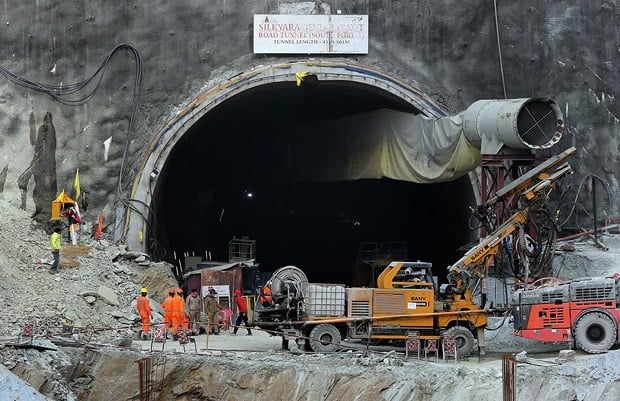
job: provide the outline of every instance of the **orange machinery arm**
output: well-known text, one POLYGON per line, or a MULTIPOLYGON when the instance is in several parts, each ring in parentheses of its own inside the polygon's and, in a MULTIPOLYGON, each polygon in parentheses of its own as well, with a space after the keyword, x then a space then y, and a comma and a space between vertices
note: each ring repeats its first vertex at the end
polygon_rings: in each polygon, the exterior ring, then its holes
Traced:
POLYGON ((496 230, 488 236, 478 245, 472 248, 459 260, 448 268, 449 274, 452 278, 452 285, 457 293, 463 293, 468 285, 469 280, 473 278, 482 278, 486 276, 489 268, 493 263, 495 257, 499 252, 504 239, 521 229, 527 220, 527 210, 523 210, 515 213, 510 219, 505 222, 496 230))
POLYGON ((517 195, 523 200, 526 205, 485 238, 481 243, 471 249, 459 260, 448 268, 449 272, 448 277, 455 292, 462 293, 467 289, 472 278, 481 278, 486 277, 489 267, 493 264, 495 257, 500 251, 504 239, 518 231, 522 231, 529 218, 530 209, 537 201, 546 201, 548 190, 552 189, 557 181, 572 172, 570 165, 564 161, 576 152, 576 148, 572 147, 556 156, 551 158, 534 168, 499 191, 494 198, 490 199, 483 207, 489 207, 501 200, 517 195))

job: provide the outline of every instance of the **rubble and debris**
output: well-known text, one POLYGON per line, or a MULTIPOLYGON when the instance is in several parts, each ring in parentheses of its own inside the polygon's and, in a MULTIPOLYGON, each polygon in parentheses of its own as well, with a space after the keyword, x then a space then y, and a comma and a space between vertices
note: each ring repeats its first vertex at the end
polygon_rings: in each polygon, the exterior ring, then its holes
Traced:
MULTIPOLYGON (((164 351, 151 353, 149 341, 138 341, 139 319, 135 311, 135 299, 141 287, 148 286, 156 321, 161 322, 161 300, 175 283, 170 266, 163 262, 140 266, 136 260, 144 255, 134 254, 104 238, 97 242, 87 237, 80 240, 89 252, 75 257, 76 267, 62 267, 57 277, 48 275, 46 266, 36 263, 47 249, 47 233, 30 222, 28 212, 19 209, 19 200, 0 199, 0 211, 10 223, 0 226, 0 262, 3 278, 0 282, 0 291, 8 295, 4 308, 5 325, 0 326, 0 382, 21 389, 20 399, 31 401, 55 399, 72 401, 122 398, 122 394, 137 394, 139 388, 137 360, 146 357, 165 359, 164 390, 181 397, 193 394, 204 399, 221 399, 222 394, 232 395, 227 399, 263 401, 270 394, 306 394, 306 399, 315 395, 327 400, 344 399, 354 391, 358 400, 409 400, 414 393, 428 400, 463 399, 494 400, 501 396, 501 366, 496 354, 525 352, 526 363, 518 364, 519 393, 526 399, 529 391, 547 399, 564 399, 570 393, 580 400, 596 393, 599 400, 612 400, 620 395, 620 349, 594 356, 568 350, 566 344, 546 344, 512 336, 510 320, 491 316, 488 325, 499 330, 485 332, 489 357, 480 359, 474 357, 449 363, 433 359, 404 358, 404 349, 391 347, 370 347, 366 344, 349 342, 345 352, 309 355, 302 352, 280 352, 280 339, 259 331, 248 341, 245 336, 212 336, 207 348, 204 335, 195 337, 196 350, 191 346, 182 351, 177 341, 164 343, 164 351), (13 346, 27 323, 32 326, 33 346, 13 346), (210 393, 211 387, 202 388, 203 374, 209 374, 219 390, 210 393), (266 370, 279 380, 265 380, 261 373, 266 370), (109 382, 115 382, 114 390, 110 389, 109 382)), ((570 275, 583 276, 589 264, 601 271, 620 271, 620 245, 609 241, 610 250, 603 253, 595 245, 576 242, 575 250, 557 259, 556 270, 565 278, 570 275)))

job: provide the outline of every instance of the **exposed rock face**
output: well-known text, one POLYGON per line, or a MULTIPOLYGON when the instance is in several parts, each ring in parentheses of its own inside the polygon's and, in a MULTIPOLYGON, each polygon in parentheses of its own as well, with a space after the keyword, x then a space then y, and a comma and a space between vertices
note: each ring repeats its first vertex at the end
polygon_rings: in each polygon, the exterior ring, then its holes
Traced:
MULTIPOLYGON (((44 4, 9 0, 4 17, 2 35, 6 46, 0 58, 0 65, 34 81, 66 86, 91 76, 116 44, 130 42, 141 52, 145 66, 134 133, 127 130, 137 61, 120 51, 109 60, 98 88, 83 106, 75 107, 58 103, 52 97, 0 80, 1 113, 0 130, 6 137, 0 141, 0 153, 12 158, 5 191, 13 191, 17 175, 28 168, 30 159, 28 125, 23 110, 49 110, 59 131, 57 176, 60 188, 71 188, 76 168, 80 169, 83 187, 89 189, 91 208, 105 211, 107 221, 114 221, 119 189, 128 193, 147 146, 171 118, 204 91, 222 85, 237 73, 250 70, 254 65, 280 61, 284 58, 252 54, 252 15, 258 13, 299 12, 317 9, 315 2, 292 2, 281 9, 273 1, 221 2, 206 7, 198 1, 162 2, 138 2, 107 7, 93 3, 79 5, 54 0, 44 4)), ((479 98, 552 97, 564 112, 566 134, 558 148, 577 145, 579 152, 575 160, 576 179, 571 192, 588 209, 592 200, 585 187, 577 194, 579 180, 592 173, 602 178, 607 187, 599 186, 599 215, 618 216, 618 202, 606 202, 606 191, 615 199, 619 193, 620 143, 617 135, 620 112, 615 92, 619 81, 620 55, 616 47, 620 10, 616 1, 596 2, 571 1, 524 7, 519 2, 497 3, 497 11, 485 0, 462 2, 450 0, 381 3, 349 0, 323 4, 320 12, 369 15, 370 34, 368 55, 355 56, 356 60, 416 85, 449 112, 458 112, 479 98)), ((54 176, 37 177, 35 210, 38 214, 49 201, 45 193, 54 187, 54 176)), ((51 157, 41 170, 54 169, 51 157)))
MULTIPOLYGON (((158 399, 262 401, 281 400, 347 400, 366 401, 389 400, 397 401, 412 400, 467 400, 494 401, 502 398, 502 366, 499 360, 483 362, 441 363, 414 359, 403 360, 401 356, 364 355, 353 353, 334 355, 297 355, 214 351, 199 355, 148 355, 132 351, 118 351, 101 348, 98 352, 86 351, 89 356, 79 365, 79 369, 63 369, 67 378, 79 389, 79 400, 92 401, 108 399, 121 400, 134 399, 139 393, 139 360, 146 358, 151 359, 151 382, 150 395, 158 399)), ((516 370, 517 382, 516 393, 518 399, 540 399, 551 400, 586 399, 613 400, 620 395, 620 386, 614 382, 619 374, 620 351, 614 351, 604 355, 593 356, 577 361, 565 361, 559 364, 532 359, 534 364, 519 364, 516 370)), ((37 388, 41 388, 40 383, 30 382, 37 388)), ((68 350, 75 358, 79 353, 68 350)))
POLYGON ((6 166, 0 171, 0 197, 2 193, 3 193, 7 175, 8 173, 8 165, 4 165, 6 166))
MULTIPOLYGON (((50 199, 54 199, 57 195, 56 162, 56 133, 51 113, 47 112, 43 119, 43 123, 37 131, 33 158, 27 169, 21 173, 17 180, 18 186, 21 192, 21 203, 20 208, 26 210, 27 193, 29 180, 33 175, 34 181, 33 198, 35 205, 34 217, 41 221, 46 219, 50 203, 50 199)), ((35 123, 34 116, 31 112, 30 119, 30 123, 31 141, 35 123)))
POLYGON ((50 399, 35 390, 32 386, 25 382, 9 371, 3 366, 0 365, 0 383, 2 386, 3 396, 8 399, 26 401, 47 401, 50 399))
POLYGON ((39 127, 37 135, 37 143, 35 147, 35 153, 32 166, 34 181, 33 197, 35 204, 35 215, 42 219, 44 216, 37 216, 42 213, 46 214, 50 204, 50 199, 54 199, 57 194, 56 163, 56 131, 52 120, 52 114, 48 112, 44 115, 43 124, 39 127))

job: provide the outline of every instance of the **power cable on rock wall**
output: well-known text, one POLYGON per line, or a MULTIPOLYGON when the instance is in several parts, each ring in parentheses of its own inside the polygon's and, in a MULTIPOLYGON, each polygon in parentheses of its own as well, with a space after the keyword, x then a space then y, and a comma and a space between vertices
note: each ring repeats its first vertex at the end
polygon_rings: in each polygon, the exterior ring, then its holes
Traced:
POLYGON ((498 16, 497 9, 497 4, 496 0, 494 0, 494 12, 496 32, 497 43, 499 59, 499 63, 502 83, 504 99, 507 99, 507 94, 505 82, 503 66, 503 62, 501 48, 499 32, 498 16))
POLYGON ((81 82, 65 85, 51 85, 30 80, 22 77, 16 74, 4 67, 0 65, 0 74, 12 82, 28 89, 47 94, 62 104, 66 105, 75 106, 85 104, 96 92, 99 88, 105 72, 113 55, 120 50, 129 50, 134 56, 136 66, 133 95, 123 155, 119 173, 117 188, 117 193, 118 199, 126 208, 130 208, 146 220, 140 211, 131 204, 131 200, 124 195, 122 188, 122 181, 126 165, 129 146, 131 142, 131 136, 134 126, 137 111, 139 95, 141 89, 143 73, 143 60, 141 55, 137 48, 130 44, 118 44, 108 55, 96 71, 89 77, 81 82), (72 96, 88 87, 94 81, 95 85, 85 96, 76 98, 72 96))
MULTIPOLYGON (((595 179, 601 182, 603 185, 607 194, 608 205, 612 205, 612 197, 611 193, 609 189, 608 183, 598 176, 593 174, 590 174, 583 177, 578 187, 574 200, 570 202, 571 208, 565 219, 560 223, 557 224, 561 227, 563 227, 573 215, 577 206, 585 213, 587 217, 593 217, 586 208, 582 204, 577 201, 583 189, 585 181, 589 178, 593 180, 595 179)), ((558 206, 558 210, 562 207, 567 205, 570 203, 565 203, 558 206)))

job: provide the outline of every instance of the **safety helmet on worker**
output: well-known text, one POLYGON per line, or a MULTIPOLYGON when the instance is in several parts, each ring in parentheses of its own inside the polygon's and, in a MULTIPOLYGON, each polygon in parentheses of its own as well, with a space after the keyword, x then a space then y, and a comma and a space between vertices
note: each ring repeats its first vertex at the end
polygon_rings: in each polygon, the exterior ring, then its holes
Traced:
POLYGON ((239 289, 235 289, 234 294, 236 295, 234 296, 240 297, 241 295, 241 290, 239 289))
POLYGON ((183 294, 183 289, 181 288, 179 288, 176 290, 177 294, 183 294))
POLYGON ((169 290, 169 294, 172 295, 176 293, 176 292, 175 288, 170 288, 169 290))
POLYGON ((147 288, 142 288, 140 292, 145 294, 149 292, 148 291, 147 288))

